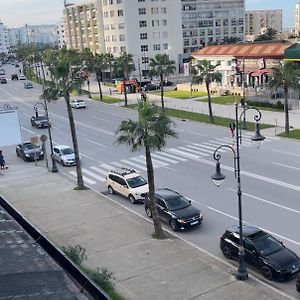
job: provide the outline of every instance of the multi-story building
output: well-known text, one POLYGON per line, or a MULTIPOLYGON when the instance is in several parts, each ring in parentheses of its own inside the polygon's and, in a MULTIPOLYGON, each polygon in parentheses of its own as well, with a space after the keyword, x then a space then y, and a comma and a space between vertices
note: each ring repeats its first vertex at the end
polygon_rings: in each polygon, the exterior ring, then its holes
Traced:
POLYGON ((62 19, 57 26, 57 34, 58 38, 57 43, 57 48, 63 48, 65 45, 65 29, 64 20, 62 19))
POLYGON ((295 29, 297 34, 299 34, 300 32, 300 2, 296 4, 295 11, 296 12, 295 17, 295 29))
POLYGON ((202 0, 181 0, 182 10, 182 27, 184 47, 184 53, 190 53, 204 46, 211 44, 218 44, 227 39, 233 37, 239 38, 242 42, 244 39, 244 24, 245 4, 244 0, 217 0, 212 1, 202 0))
POLYGON ((264 33, 268 28, 271 28, 275 30, 280 34, 282 30, 282 9, 278 9, 274 10, 264 10, 246 11, 245 16, 245 31, 246 39, 248 40, 252 40, 257 36, 264 33))
POLYGON ((9 46, 8 30, 6 26, 0 21, 0 53, 9 53, 10 45, 9 46))

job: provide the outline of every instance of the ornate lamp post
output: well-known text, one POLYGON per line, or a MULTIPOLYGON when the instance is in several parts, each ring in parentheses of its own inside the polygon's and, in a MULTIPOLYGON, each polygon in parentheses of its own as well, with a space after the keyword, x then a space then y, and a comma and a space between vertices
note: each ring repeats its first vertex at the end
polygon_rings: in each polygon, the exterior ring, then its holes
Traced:
POLYGON ((47 118, 48 124, 48 132, 50 144, 51 156, 52 163, 52 167, 51 172, 57 172, 59 171, 57 167, 56 161, 54 160, 53 153, 53 143, 52 139, 51 128, 49 118, 47 103, 46 99, 44 99, 44 103, 40 102, 39 102, 34 105, 34 109, 36 113, 37 116, 38 114, 38 106, 40 105, 43 107, 45 114, 47 118))
POLYGON ((234 167, 234 171, 237 182, 238 209, 239 229, 239 264, 236 273, 236 278, 240 280, 247 280, 248 276, 247 268, 245 262, 245 257, 243 237, 243 230, 242 207, 242 193, 241 189, 240 166, 240 148, 239 150, 241 139, 241 128, 240 126, 241 118, 247 110, 252 109, 257 111, 259 113, 253 117, 256 122, 255 127, 255 135, 250 140, 259 142, 262 141, 266 138, 260 134, 259 123, 260 118, 261 120, 261 113, 258 109, 249 107, 242 110, 242 111, 239 117, 238 112, 238 103, 235 103, 235 117, 236 139, 236 149, 229 145, 221 145, 217 147, 213 154, 213 157, 216 162, 216 170, 215 174, 211 176, 214 183, 218 186, 224 181, 225 177, 221 172, 220 161, 221 155, 218 151, 222 148, 229 148, 233 153, 234 167))

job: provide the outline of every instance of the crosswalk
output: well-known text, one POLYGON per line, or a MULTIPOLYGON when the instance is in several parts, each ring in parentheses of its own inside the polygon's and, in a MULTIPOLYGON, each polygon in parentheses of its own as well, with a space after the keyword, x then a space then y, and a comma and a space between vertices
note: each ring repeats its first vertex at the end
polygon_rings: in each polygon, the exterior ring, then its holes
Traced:
MULTIPOLYGON (((158 151, 151 153, 153 166, 155 168, 161 168, 191 160, 195 160, 199 158, 211 156, 217 147, 224 144, 235 146, 235 139, 225 137, 223 138, 212 139, 206 142, 201 143, 192 143, 177 147, 178 148, 166 148, 162 151, 158 151)), ((113 161, 108 164, 104 163, 86 168, 82 168, 83 178, 86 183, 92 185, 96 184, 98 182, 104 182, 106 179, 106 175, 108 171, 117 167, 122 167, 133 168, 139 171, 147 171, 146 162, 146 158, 143 154, 125 159, 121 159, 118 161, 113 161)), ((250 138, 251 138, 252 134, 244 134, 241 147, 250 147, 253 143, 250 138)), ((278 139, 274 137, 269 137, 264 141, 268 142, 273 139, 278 139)), ((76 177, 76 173, 74 170, 69 172, 70 175, 76 177)), ((230 149, 224 148, 219 150, 219 152, 226 152, 230 149)))

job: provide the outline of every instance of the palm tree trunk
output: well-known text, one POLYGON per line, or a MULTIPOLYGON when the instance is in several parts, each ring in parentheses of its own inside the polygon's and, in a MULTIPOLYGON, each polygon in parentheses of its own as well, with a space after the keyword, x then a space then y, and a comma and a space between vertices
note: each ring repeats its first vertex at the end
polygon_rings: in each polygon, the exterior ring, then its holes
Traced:
POLYGON ((214 122, 213 118, 212 105, 211 100, 210 87, 208 82, 206 82, 206 86, 208 97, 208 106, 210 121, 211 122, 213 123, 214 122))
POLYGON ((123 84, 124 96, 125 102, 125 106, 126 108, 128 104, 127 93, 126 84, 124 79, 123 84))
POLYGON ((100 74, 97 73, 96 75, 99 91, 100 101, 103 101, 103 98, 101 84, 101 78, 100 74))
POLYGON ((81 167, 81 163, 79 155, 79 151, 78 144, 74 119, 72 108, 70 104, 70 97, 69 92, 65 92, 65 99, 67 107, 68 114, 70 127, 73 144, 74 151, 76 164, 77 182, 77 189, 80 190, 87 189, 84 185, 81 167))
POLYGON ((165 235, 163 230, 161 224, 158 214, 155 198, 155 191, 154 176, 152 160, 150 151, 148 147, 145 147, 146 162, 147 168, 148 183, 149 187, 149 191, 150 207, 152 214, 153 222, 155 233, 155 237, 159 239, 164 239, 165 235))
POLYGON ((40 61, 41 67, 43 78, 44 83, 42 84, 44 85, 46 81, 45 72, 43 64, 43 61, 42 60, 40 61))
POLYGON ((161 74, 160 78, 160 82, 161 98, 161 103, 163 112, 165 112, 164 101, 164 94, 163 81, 163 77, 161 74))
POLYGON ((288 88, 285 84, 284 89, 284 97, 285 95, 284 104, 285 120, 285 134, 288 135, 289 135, 289 120, 288 103, 288 88))

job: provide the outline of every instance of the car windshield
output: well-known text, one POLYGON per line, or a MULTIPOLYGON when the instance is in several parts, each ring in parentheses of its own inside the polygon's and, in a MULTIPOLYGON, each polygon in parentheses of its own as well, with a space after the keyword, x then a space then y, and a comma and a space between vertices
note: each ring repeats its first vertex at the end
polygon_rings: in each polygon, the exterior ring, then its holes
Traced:
POLYGON ((42 121, 47 121, 47 117, 45 116, 39 116, 35 118, 37 119, 35 120, 42 121))
POLYGON ((140 174, 139 176, 127 179, 127 182, 130 187, 133 188, 139 187, 147 184, 147 182, 145 178, 143 178, 140 174))
MULTIPOLYGON (((84 101, 82 100, 77 100, 77 103, 84 103, 84 101)), ((75 102, 76 102, 76 101, 75 100, 75 102)))
POLYGON ((181 196, 176 196, 172 198, 166 199, 166 203, 169 210, 172 211, 183 209, 191 205, 187 199, 184 196, 180 195, 181 196))
POLYGON ((33 144, 25 144, 24 147, 29 150, 39 148, 37 145, 33 144))
POLYGON ((260 254, 264 256, 267 256, 277 252, 283 249, 284 247, 279 241, 270 235, 266 235, 262 237, 254 240, 253 239, 253 243, 260 254))
POLYGON ((74 153, 72 149, 70 148, 64 148, 66 149, 62 149, 61 151, 63 155, 67 155, 72 154, 74 153))

